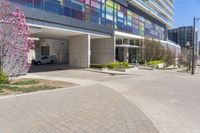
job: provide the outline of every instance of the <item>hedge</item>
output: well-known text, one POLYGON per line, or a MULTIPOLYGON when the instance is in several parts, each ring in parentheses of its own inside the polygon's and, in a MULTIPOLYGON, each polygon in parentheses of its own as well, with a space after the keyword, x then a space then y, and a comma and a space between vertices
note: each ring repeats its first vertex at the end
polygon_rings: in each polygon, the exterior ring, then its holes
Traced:
POLYGON ((153 60, 155 61, 151 61, 147 62, 147 65, 151 65, 154 66, 165 62, 162 60, 153 60))
POLYGON ((108 67, 104 64, 93 64, 89 66, 92 68, 104 68, 108 67))
POLYGON ((129 66, 127 62, 115 62, 117 63, 103 64, 93 64, 89 67, 94 68, 103 68, 116 69, 124 69, 129 68, 129 66))

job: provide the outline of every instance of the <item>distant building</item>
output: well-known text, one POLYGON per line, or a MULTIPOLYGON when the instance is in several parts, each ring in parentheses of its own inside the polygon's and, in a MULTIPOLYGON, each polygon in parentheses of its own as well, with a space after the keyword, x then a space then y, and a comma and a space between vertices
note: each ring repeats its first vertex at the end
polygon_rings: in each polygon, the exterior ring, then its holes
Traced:
MULTIPOLYGON (((168 31, 168 39, 177 43, 182 47, 187 47, 185 46, 188 41, 189 41, 192 46, 193 44, 193 32, 194 34, 193 30, 193 26, 183 26, 185 27, 181 27, 174 29, 172 29, 168 31)), ((196 40, 195 44, 199 44, 196 42, 198 42, 198 38, 196 38, 196 40)), ((198 32, 196 32, 196 36, 198 37, 197 34, 198 36, 198 32)))
MULTIPOLYGON (((172 41, 177 43, 178 44, 183 48, 187 47, 186 46, 186 43, 189 41, 192 47, 193 45, 193 38, 194 30, 193 26, 182 26, 184 27, 175 28, 177 29, 172 29, 168 31, 168 39, 172 41)), ((195 45, 196 51, 199 51, 198 36, 198 31, 196 31, 195 40, 195 45)))

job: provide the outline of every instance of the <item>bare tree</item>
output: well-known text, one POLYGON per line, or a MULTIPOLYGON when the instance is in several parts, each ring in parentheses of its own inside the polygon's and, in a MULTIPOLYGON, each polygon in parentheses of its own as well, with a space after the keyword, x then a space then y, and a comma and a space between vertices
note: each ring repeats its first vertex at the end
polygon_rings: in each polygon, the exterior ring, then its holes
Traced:
POLYGON ((146 61, 159 60, 163 60, 166 64, 167 66, 172 65, 176 64, 175 63, 176 56, 176 52, 175 49, 172 48, 167 45, 168 46, 164 46, 158 41, 152 40, 154 39, 145 38, 144 43, 146 54, 146 61))
POLYGON ((165 49, 160 43, 159 41, 155 41, 152 39, 145 38, 144 43, 146 59, 147 61, 156 60, 162 60, 164 55, 165 49))

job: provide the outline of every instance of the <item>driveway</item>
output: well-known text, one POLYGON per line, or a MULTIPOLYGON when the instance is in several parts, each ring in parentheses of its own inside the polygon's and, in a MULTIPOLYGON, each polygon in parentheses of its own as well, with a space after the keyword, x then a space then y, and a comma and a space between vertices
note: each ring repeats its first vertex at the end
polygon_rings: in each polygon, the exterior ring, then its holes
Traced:
MULTIPOLYGON (((50 79, 66 81, 71 81, 80 84, 80 86, 70 88, 53 90, 13 96, 0 97, 0 133, 70 133, 158 133, 158 131, 150 120, 138 107, 110 88, 97 81, 106 78, 111 80, 114 76, 109 75, 90 72, 82 70, 69 70, 67 71, 63 71, 39 73, 29 75, 26 77, 32 77, 46 79, 50 79)), ((117 79, 121 77, 116 76, 117 79)))
POLYGON ((131 77, 127 79, 122 79, 119 81, 107 81, 107 86, 118 92, 127 99, 139 107, 152 121, 157 128, 161 133, 200 133, 200 90, 200 75, 196 75, 192 76, 188 74, 179 73, 168 71, 169 72, 155 71, 154 72, 148 71, 142 71, 137 73, 141 76, 131 77))
POLYGON ((46 91, 23 95, 16 96, 2 97, 0 99, 0 132, 7 133, 13 133, 17 132, 21 133, 34 132, 36 133, 41 132, 53 133, 58 132, 69 133, 73 132, 82 133, 82 132, 89 133, 103 132, 110 133, 110 132, 117 133, 157 133, 158 131, 161 133, 200 133, 200 111, 200 88, 199 90, 200 82, 199 83, 200 75, 191 76, 188 74, 178 73, 174 71, 148 71, 140 70, 127 75, 118 75, 98 73, 85 70, 77 70, 68 70, 29 74, 27 77, 30 77, 68 81, 80 84, 80 86, 66 89, 60 89, 52 91, 46 91))

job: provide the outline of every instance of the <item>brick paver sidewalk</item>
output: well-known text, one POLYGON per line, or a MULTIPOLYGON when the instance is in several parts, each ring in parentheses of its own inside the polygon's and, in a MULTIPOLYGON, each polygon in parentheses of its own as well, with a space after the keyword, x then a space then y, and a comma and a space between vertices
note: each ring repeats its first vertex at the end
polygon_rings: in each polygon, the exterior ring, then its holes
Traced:
POLYGON ((157 130, 149 119, 134 105, 126 100, 120 95, 114 91, 107 87, 97 84, 92 85, 81 87, 81 86, 73 88, 50 91, 42 93, 41 92, 28 95, 19 96, 7 98, 0 98, 0 133, 106 133, 157 133, 157 130))

